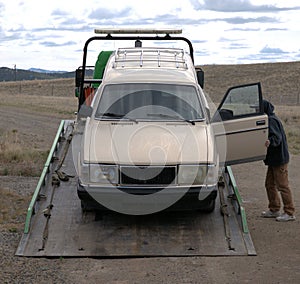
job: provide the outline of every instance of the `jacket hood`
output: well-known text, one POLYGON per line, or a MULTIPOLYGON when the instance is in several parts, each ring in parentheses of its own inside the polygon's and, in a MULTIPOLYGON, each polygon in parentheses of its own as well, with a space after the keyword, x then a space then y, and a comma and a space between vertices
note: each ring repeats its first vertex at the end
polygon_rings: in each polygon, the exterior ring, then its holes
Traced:
POLYGON ((263 107, 264 113, 268 115, 269 116, 274 115, 274 107, 269 101, 265 100, 263 100, 263 107))

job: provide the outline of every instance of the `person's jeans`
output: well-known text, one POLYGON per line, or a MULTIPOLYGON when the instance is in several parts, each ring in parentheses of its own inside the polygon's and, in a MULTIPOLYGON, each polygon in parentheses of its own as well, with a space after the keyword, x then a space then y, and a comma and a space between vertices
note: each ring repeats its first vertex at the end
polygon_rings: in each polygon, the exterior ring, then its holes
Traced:
POLYGON ((281 207, 279 192, 280 192, 283 205, 284 212, 290 215, 294 215, 295 209, 293 202, 292 195, 291 191, 289 187, 288 174, 288 163, 283 165, 274 167, 275 166, 268 166, 268 168, 266 176, 265 185, 269 202, 269 207, 270 211, 279 211, 281 207))

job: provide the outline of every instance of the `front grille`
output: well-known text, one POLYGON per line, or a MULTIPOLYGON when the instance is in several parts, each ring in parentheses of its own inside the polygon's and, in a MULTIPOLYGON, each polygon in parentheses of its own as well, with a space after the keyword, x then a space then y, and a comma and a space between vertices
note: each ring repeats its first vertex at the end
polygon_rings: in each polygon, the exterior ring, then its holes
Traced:
POLYGON ((120 170, 121 170, 121 185, 167 185, 175 183, 176 173, 176 166, 164 167, 159 167, 147 166, 143 167, 135 166, 122 166, 120 170))

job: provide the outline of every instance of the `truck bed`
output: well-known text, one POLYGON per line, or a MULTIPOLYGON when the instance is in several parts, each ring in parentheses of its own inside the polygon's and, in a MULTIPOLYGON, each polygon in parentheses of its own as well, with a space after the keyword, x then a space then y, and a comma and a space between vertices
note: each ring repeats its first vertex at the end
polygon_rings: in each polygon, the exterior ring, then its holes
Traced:
POLYGON ((73 121, 62 121, 44 169, 29 207, 23 234, 16 252, 16 256, 37 257, 90 257, 111 258, 171 256, 225 256, 252 255, 256 254, 247 226, 245 213, 241 205, 240 200, 231 170, 225 170, 223 181, 219 185, 219 193, 214 212, 206 214, 198 211, 164 212, 143 216, 130 216, 108 211, 100 212, 82 212, 76 189, 77 178, 72 155, 72 145, 68 146, 70 134, 72 134, 73 121), (52 183, 58 163, 62 164, 61 171, 69 175, 69 180, 60 182, 59 186, 52 183))

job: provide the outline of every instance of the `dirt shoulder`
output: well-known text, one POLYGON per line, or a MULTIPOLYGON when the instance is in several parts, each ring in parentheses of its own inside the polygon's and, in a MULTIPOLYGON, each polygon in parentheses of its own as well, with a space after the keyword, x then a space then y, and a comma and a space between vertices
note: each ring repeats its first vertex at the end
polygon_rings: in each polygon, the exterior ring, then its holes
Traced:
MULTIPOLYGON (((132 283, 298 283, 300 276, 299 265, 300 261, 299 232, 299 217, 295 222, 285 223, 279 223, 271 219, 260 218, 260 212, 266 208, 266 197, 263 185, 264 180, 265 168, 262 163, 258 162, 242 166, 233 167, 235 178, 242 196, 247 215, 248 226, 257 252, 257 256, 230 257, 164 257, 160 258, 124 259, 63 258, 57 259, 33 258, 15 257, 14 254, 19 242, 23 228, 26 211, 31 195, 37 183, 37 178, 5 177, 0 177, 1 195, 6 197, 2 199, 1 214, 8 211, 12 217, 0 226, 0 242, 1 248, 0 259, 1 267, 0 278, 2 283, 132 283)), ((297 211, 299 210, 300 193, 296 190, 300 180, 297 170, 300 166, 300 156, 292 156, 290 167, 291 185, 293 189, 297 211)))

